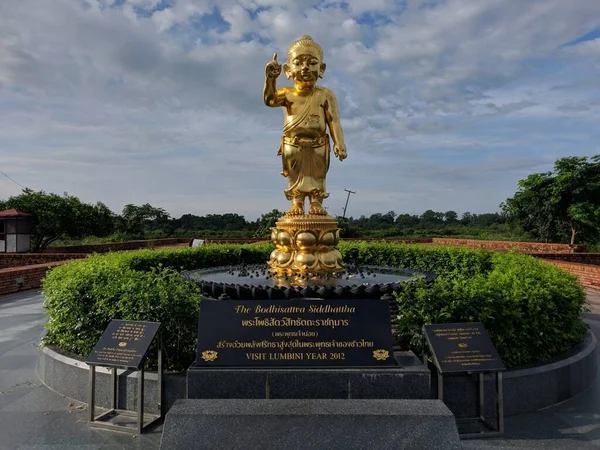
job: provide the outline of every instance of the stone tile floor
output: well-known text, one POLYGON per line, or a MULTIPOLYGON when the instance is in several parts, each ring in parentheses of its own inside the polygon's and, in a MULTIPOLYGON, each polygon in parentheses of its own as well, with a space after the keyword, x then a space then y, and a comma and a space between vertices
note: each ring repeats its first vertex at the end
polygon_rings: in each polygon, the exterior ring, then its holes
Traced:
POLYGON ((590 312, 595 313, 600 313, 600 290, 592 289, 586 289, 587 302, 590 307, 592 311, 590 312))
MULTIPOLYGON (((92 429, 87 426, 87 405, 64 397, 50 390, 39 382, 36 372, 37 348, 45 320, 42 307, 42 298, 35 290, 22 293, 0 297, 0 450, 9 450, 108 449, 158 449, 162 430, 160 425, 140 437, 123 433, 92 429)), ((464 449, 530 449, 583 450, 600 448, 600 381, 598 377, 593 385, 582 394, 566 402, 538 412, 510 417, 505 420, 506 433, 500 438, 481 440, 462 441, 464 449)), ((596 336, 600 336, 600 291, 588 290, 587 295, 592 311, 585 318, 596 336)))

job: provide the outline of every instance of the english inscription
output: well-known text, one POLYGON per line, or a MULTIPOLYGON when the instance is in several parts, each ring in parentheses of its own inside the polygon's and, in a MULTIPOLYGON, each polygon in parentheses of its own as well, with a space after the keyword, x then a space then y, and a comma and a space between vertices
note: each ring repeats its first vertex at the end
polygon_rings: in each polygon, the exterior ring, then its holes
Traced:
POLYGON ((95 347, 89 355, 86 361, 89 364, 100 365, 110 367, 123 367, 139 369, 145 361, 148 350, 156 334, 160 328, 161 324, 154 322, 128 321, 114 319, 110 322, 95 347))
POLYGON ((428 325, 424 327, 425 336, 437 367, 440 373, 463 372, 481 372, 504 371, 505 367, 498 354, 482 322, 474 323, 459 323, 428 325))
POLYGON ((397 364, 392 352, 389 307, 387 302, 372 299, 342 300, 260 300, 222 301, 201 299, 200 308, 196 365, 205 367, 244 366, 382 366, 397 364))

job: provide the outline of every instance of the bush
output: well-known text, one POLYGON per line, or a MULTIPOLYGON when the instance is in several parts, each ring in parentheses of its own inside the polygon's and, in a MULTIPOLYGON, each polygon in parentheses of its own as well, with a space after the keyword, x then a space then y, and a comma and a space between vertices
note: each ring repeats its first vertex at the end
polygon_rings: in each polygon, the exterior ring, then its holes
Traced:
POLYGON ((377 243, 345 243, 339 246, 344 255, 352 247, 359 248, 359 259, 362 264, 387 265, 434 272, 438 276, 433 284, 405 283, 396 294, 400 312, 395 324, 403 341, 409 341, 413 350, 420 351, 423 324, 465 322, 483 322, 503 361, 509 367, 546 361, 582 341, 588 328, 580 317, 585 304, 585 294, 575 277, 536 258, 512 252, 504 253, 461 247, 426 246, 377 243))
MULTIPOLYGON (((359 263, 366 264, 408 268, 435 272, 438 276, 434 284, 406 283, 397 295, 400 313, 396 324, 401 335, 418 347, 423 324, 476 321, 484 323, 503 360, 508 367, 545 361, 582 341, 587 329, 580 317, 585 298, 584 293, 573 276, 531 257, 514 253, 500 253, 463 247, 449 247, 379 243, 352 242, 340 244, 338 248, 344 256, 352 248, 359 248, 359 263)), ((49 317, 45 342, 81 356, 89 353, 111 319, 160 321, 164 326, 165 355, 167 367, 174 370, 184 370, 195 358, 199 291, 197 287, 180 276, 179 271, 197 269, 238 263, 239 248, 247 249, 246 263, 265 262, 273 248, 272 244, 247 245, 206 245, 196 248, 129 251, 90 256, 85 260, 77 260, 51 270, 44 281, 45 306, 49 317)))
MULTIPOLYGON (((165 364, 171 370, 183 370, 194 360, 197 335, 198 301, 200 297, 199 288, 193 283, 183 280, 178 271, 236 263, 240 246, 224 245, 207 245, 195 248, 118 252, 91 256, 84 260, 74 260, 50 271, 43 282, 44 304, 48 314, 47 332, 44 342, 80 356, 88 355, 111 319, 157 321, 163 324, 163 337, 165 364)), ((248 245, 247 262, 264 261, 271 249, 264 245, 248 245)))
POLYGON ((457 276, 472 276, 490 271, 492 267, 491 258, 493 252, 486 250, 476 250, 465 247, 448 247, 411 244, 352 242, 342 242, 338 247, 343 256, 352 248, 357 248, 359 252, 359 263, 367 265, 374 265, 398 267, 433 272, 440 276, 452 277, 457 276))
POLYGON ((416 349, 421 345, 422 328, 424 324, 462 322, 483 322, 500 356, 508 367, 531 364, 546 361, 580 343, 584 338, 587 328, 580 316, 585 303, 585 293, 572 275, 532 257, 513 253, 494 253, 491 258, 492 268, 488 273, 482 272, 473 276, 438 277, 433 284, 413 283, 397 294, 400 312, 397 324, 400 335, 409 340, 416 349))

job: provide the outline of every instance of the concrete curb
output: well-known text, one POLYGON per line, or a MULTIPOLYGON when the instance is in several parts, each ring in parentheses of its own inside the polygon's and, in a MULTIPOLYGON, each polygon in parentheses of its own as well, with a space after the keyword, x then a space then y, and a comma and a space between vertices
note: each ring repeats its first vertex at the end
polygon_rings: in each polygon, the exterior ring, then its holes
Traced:
MULTIPOLYGON (((61 354, 49 347, 41 347, 38 368, 38 377, 47 387, 62 395, 85 403, 89 402, 89 366, 84 362, 61 354)), ((118 407, 122 409, 135 410, 137 395, 137 376, 135 371, 122 369, 117 369, 119 381, 118 398, 118 407)), ((165 413, 174 404, 176 400, 185 398, 186 382, 186 374, 174 374, 166 373, 164 377, 163 404, 165 413)), ((96 405, 102 407, 108 407, 110 403, 110 370, 103 367, 96 367, 96 405)), ((149 414, 158 412, 157 399, 157 373, 146 371, 144 377, 144 408, 149 414)))
MULTIPOLYGON (((557 357, 555 361, 540 366, 506 371, 503 376, 504 415, 508 416, 536 411, 560 403, 573 397, 587 389, 595 379, 598 367, 597 351, 597 339, 590 330, 584 341, 566 353, 557 357)), ((477 388, 475 375, 459 375, 444 375, 444 401, 457 418, 477 416, 477 388)), ((496 417, 494 405, 496 401, 495 384, 495 376, 487 374, 484 378, 485 412, 486 417, 496 417)), ((437 376, 433 374, 432 393, 437 397, 437 376)))
MULTIPOLYGON (((504 410, 506 416, 539 410, 567 400, 587 389, 596 376, 598 365, 596 354, 597 338, 589 331, 584 341, 555 361, 547 364, 530 368, 508 371, 504 373, 504 410)), ((56 392, 79 401, 88 402, 89 388, 89 373, 87 363, 65 356, 48 347, 43 347, 40 353, 38 376, 43 383, 56 392)), ((475 377, 458 375, 444 377, 444 401, 456 417, 476 416, 477 399, 475 377)), ((119 408, 135 410, 137 386, 137 378, 134 371, 119 369, 119 408)), ((186 398, 186 374, 167 374, 164 379, 163 403, 165 413, 177 400, 186 398)), ((97 367, 96 401, 99 406, 108 407, 110 398, 109 369, 97 367)), ((145 409, 149 412, 157 412, 157 373, 145 372, 145 409)), ((486 417, 494 417, 495 400, 494 379, 490 374, 485 376, 486 417)), ((431 393, 433 399, 437 396, 435 375, 433 372, 431 393)))

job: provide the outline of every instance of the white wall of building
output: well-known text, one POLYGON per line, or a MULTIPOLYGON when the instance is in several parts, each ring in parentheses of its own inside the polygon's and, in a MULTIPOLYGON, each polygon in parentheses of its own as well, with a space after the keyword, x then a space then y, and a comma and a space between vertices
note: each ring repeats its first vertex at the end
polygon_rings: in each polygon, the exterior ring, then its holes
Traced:
POLYGON ((17 235, 17 252, 21 252, 21 253, 30 251, 30 235, 26 234, 27 235, 17 235))
POLYGON ((12 234, 7 234, 6 237, 6 252, 11 252, 13 253, 17 251, 17 246, 16 235, 12 234))

